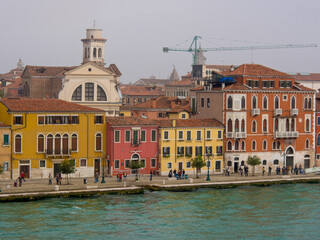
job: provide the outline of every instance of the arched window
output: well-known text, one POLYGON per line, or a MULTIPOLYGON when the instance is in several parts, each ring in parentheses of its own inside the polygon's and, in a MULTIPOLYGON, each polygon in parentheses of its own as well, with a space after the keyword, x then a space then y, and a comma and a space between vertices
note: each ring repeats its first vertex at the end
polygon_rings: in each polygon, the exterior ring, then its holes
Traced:
POLYGON ((100 47, 98 50, 98 57, 101 58, 102 56, 102 49, 100 47))
POLYGON ((275 159, 273 163, 274 165, 278 165, 279 164, 279 160, 277 159, 275 159))
POLYGON ((272 146, 272 147, 273 150, 277 149, 277 146, 275 141, 273 141, 272 146))
POLYGON ((232 109, 233 100, 231 96, 229 96, 227 102, 227 107, 228 109, 232 109))
POLYGON ((233 131, 232 128, 232 121, 230 118, 228 121, 228 126, 227 124, 228 128, 228 132, 232 132, 233 131))
POLYGON ((71 140, 71 149, 73 152, 77 152, 78 150, 78 139, 77 134, 73 134, 71 140))
POLYGON ((291 130, 292 132, 295 131, 295 119, 291 119, 291 130))
POLYGON ((18 135, 15 135, 15 153, 21 153, 22 151, 22 136, 20 134, 16 134, 18 135))
POLYGON ((62 141, 63 153, 64 155, 68 154, 69 150, 68 151, 69 145, 69 138, 68 134, 64 134, 63 137, 62 141))
POLYGON ((280 130, 279 129, 279 122, 277 118, 276 117, 274 124, 275 122, 274 129, 276 131, 280 130))
POLYGON ((295 109, 296 107, 296 98, 293 96, 292 95, 291 102, 291 109, 295 109))
POLYGON ((266 133, 267 133, 267 119, 264 119, 263 122, 263 132, 266 133))
POLYGON ((239 132, 239 121, 237 118, 235 121, 235 132, 239 132))
POLYGON ((228 151, 232 151, 232 142, 230 141, 228 141, 227 145, 227 149, 228 151))
POLYGON ((289 119, 286 119, 286 131, 289 132, 290 130, 290 126, 289 119))
POLYGON ((227 164, 230 168, 232 166, 232 162, 230 161, 228 161, 227 164))
POLYGON ((257 108, 257 101, 256 96, 253 96, 252 99, 252 108, 255 109, 257 108))
POLYGON ((87 52, 87 48, 85 48, 85 57, 86 59, 88 55, 87 52))
POLYGON ((82 99, 82 85, 79 85, 75 90, 72 95, 72 101, 81 101, 82 99))
POLYGON ((241 161, 241 166, 244 166, 244 161, 241 161))
POLYGON ((267 96, 264 96, 263 99, 263 109, 266 109, 264 110, 268 109, 268 100, 267 96))
POLYGON ((239 151, 239 141, 235 141, 235 151, 239 151))
POLYGON ((101 86, 97 85, 97 101, 107 101, 106 93, 105 92, 101 86))
POLYGON ((244 151, 245 151, 245 141, 242 141, 241 144, 241 150, 244 151))
POLYGON ((47 154, 53 154, 53 135, 51 134, 50 133, 47 137, 47 154))
POLYGON ((61 136, 60 134, 56 134, 55 137, 55 154, 57 154, 57 155, 61 153, 61 136))
POLYGON ((265 139, 263 142, 263 150, 267 150, 267 141, 265 139))
POLYGON ((288 149, 286 151, 286 155, 292 155, 294 152, 292 147, 288 147, 288 149))
POLYGON ((243 96, 242 95, 241 102, 241 109, 245 109, 245 105, 246 105, 245 101, 245 97, 243 96))
POLYGON ((44 137, 41 133, 39 136, 38 134, 38 150, 36 151, 40 152, 44 152, 44 137))
POLYGON ((311 109, 312 107, 312 98, 309 98, 308 105, 308 109, 311 109))
POLYGON ((310 120, 308 119, 306 119, 306 132, 310 132, 310 120))
POLYGON ((96 58, 97 54, 97 49, 95 48, 93 48, 93 57, 96 58))
POLYGON ((252 132, 257 132, 257 124, 255 120, 253 120, 252 123, 252 132))
POLYGON ((279 107, 279 98, 277 95, 275 98, 274 107, 275 109, 279 109, 280 105, 279 107))
POLYGON ((262 163, 262 165, 267 165, 267 160, 263 160, 262 163))
POLYGON ((245 121, 243 118, 241 121, 241 132, 245 132, 245 121))
POLYGON ((310 147, 310 143, 309 139, 306 139, 305 146, 306 149, 309 149, 310 147))
POLYGON ((88 47, 88 53, 87 51, 88 55, 88 58, 90 58, 90 47, 88 47))
POLYGON ((101 133, 97 133, 96 136, 96 151, 101 151, 102 149, 102 137, 101 133))
POLYGON ((308 99, 306 97, 304 100, 304 109, 307 109, 308 107, 308 99))
POLYGON ((320 146, 320 132, 317 136, 317 146, 320 146))
POLYGON ((279 140, 277 143, 277 149, 281 149, 281 145, 279 140))
POLYGON ((85 83, 85 101, 94 101, 94 83, 85 83))
POLYGON ((256 150, 256 141, 254 139, 252 142, 252 150, 256 150))

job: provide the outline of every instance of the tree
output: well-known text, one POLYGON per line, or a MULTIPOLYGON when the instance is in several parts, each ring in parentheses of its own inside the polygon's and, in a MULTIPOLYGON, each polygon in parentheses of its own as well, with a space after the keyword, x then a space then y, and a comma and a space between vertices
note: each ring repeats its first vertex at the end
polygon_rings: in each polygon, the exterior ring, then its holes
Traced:
POLYGON ((61 164, 60 168, 61 172, 61 173, 66 174, 67 178, 67 184, 69 184, 69 174, 74 173, 75 173, 75 166, 74 161, 71 161, 67 159, 65 159, 61 164))
POLYGON ((198 173, 201 168, 205 166, 206 166, 206 164, 201 155, 199 155, 196 157, 191 159, 191 166, 194 168, 196 168, 196 178, 199 178, 198 173))
POLYGON ((260 157, 259 157, 256 155, 252 156, 248 156, 247 163, 249 165, 253 167, 253 171, 252 176, 254 176, 255 171, 255 167, 256 165, 260 165, 261 163, 260 157))
POLYGON ((135 170, 135 179, 138 180, 139 180, 139 176, 138 174, 141 167, 145 167, 144 166, 141 162, 136 160, 132 160, 130 163, 129 168, 133 170, 135 170))
POLYGON ((4 166, 0 165, 0 175, 3 171, 3 167, 4 166))

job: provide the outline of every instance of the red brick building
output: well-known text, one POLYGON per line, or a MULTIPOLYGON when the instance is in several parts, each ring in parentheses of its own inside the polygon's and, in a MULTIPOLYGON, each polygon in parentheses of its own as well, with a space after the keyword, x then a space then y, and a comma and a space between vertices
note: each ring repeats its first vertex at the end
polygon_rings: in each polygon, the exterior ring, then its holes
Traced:
POLYGON ((215 118, 224 123, 226 128, 225 145, 225 163, 230 166, 236 171, 245 163, 249 155, 256 155, 260 157, 262 162, 261 166, 270 166, 274 169, 278 166, 293 166, 301 164, 305 168, 313 166, 315 153, 314 137, 315 129, 314 123, 315 101, 315 91, 296 83, 291 75, 256 64, 244 64, 215 75, 214 78, 207 80, 201 90, 194 90, 192 94, 196 118, 215 118))
POLYGON ((107 139, 106 156, 109 156, 109 174, 114 175, 125 172, 129 175, 135 173, 135 171, 129 168, 131 161, 140 161, 145 166, 140 170, 140 174, 149 174, 151 170, 158 172, 159 168, 158 147, 158 124, 151 120, 138 117, 110 117, 106 118, 107 130, 107 139))

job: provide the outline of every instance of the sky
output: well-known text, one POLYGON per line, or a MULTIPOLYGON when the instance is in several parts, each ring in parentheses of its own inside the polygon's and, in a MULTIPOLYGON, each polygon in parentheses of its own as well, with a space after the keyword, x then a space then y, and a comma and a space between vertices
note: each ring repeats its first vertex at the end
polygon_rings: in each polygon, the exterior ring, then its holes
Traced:
POLYGON ((202 37, 200 44, 202 48, 279 44, 316 43, 319 47, 315 48, 279 49, 252 51, 238 51, 206 52, 207 64, 213 64, 238 65, 246 63, 256 63, 285 72, 320 72, 320 36, 319 26, 320 20, 320 0, 170 0, 57 0, 53 1, 33 0, 0 0, 0 7, 1 11, 0 18, 1 37, 0 42, 0 73, 6 73, 15 67, 20 57, 25 65, 54 66, 76 66, 82 63, 82 44, 81 39, 85 37, 86 29, 92 27, 95 20, 96 27, 103 30, 103 37, 107 39, 105 50, 105 57, 106 67, 114 62, 122 73, 121 82, 128 83, 152 76, 159 78, 168 78, 174 66, 181 77, 191 71, 192 59, 192 54, 188 52, 179 52, 171 51, 167 53, 162 52, 163 47, 189 48, 193 37, 197 35, 202 37))

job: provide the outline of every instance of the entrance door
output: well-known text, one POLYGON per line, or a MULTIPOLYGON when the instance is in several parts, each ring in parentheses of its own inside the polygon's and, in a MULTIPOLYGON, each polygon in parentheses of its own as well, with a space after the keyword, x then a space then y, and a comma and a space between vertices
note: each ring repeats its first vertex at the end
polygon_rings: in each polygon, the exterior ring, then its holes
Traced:
POLYGON ((179 162, 178 169, 178 170, 182 171, 183 169, 183 162, 179 162))
POLYGON ((61 164, 59 163, 54 163, 54 178, 60 171, 61 164))
POLYGON ((294 157, 292 156, 286 156, 286 167, 289 167, 290 165, 291 169, 292 169, 294 165, 294 157))
POLYGON ((100 175, 100 159, 95 159, 94 176, 97 174, 98 175, 100 175))
POLYGON ((24 173, 24 177, 26 178, 30 178, 30 166, 28 165, 20 165, 20 175, 23 171, 24 173))
POLYGON ((234 173, 238 173, 239 166, 239 162, 234 162, 234 173))
POLYGON ((310 168, 310 159, 304 159, 304 168, 310 168))

